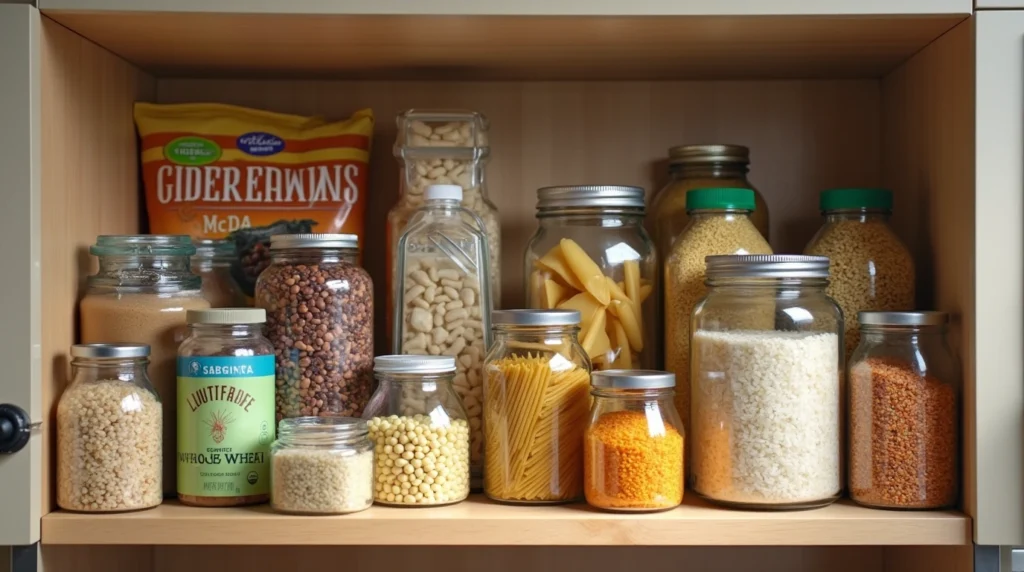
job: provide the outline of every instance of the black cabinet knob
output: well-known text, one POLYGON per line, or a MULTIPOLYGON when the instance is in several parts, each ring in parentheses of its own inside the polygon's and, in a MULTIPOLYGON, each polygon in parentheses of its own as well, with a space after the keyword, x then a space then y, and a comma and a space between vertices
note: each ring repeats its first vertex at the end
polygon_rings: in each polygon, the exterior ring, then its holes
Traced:
POLYGON ((21 408, 12 404, 0 404, 0 454, 12 454, 22 449, 29 441, 32 424, 28 414, 21 408))

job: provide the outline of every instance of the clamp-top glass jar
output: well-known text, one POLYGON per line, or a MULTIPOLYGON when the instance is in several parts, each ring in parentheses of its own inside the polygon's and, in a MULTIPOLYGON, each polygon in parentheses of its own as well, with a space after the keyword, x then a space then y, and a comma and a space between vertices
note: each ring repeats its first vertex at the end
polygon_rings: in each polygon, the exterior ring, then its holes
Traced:
POLYGON ((527 278, 527 306, 531 308, 576 310, 581 312, 580 341, 596 369, 650 368, 654 366, 660 345, 656 337, 659 297, 655 289, 658 271, 654 245, 643 226, 645 209, 644 190, 638 187, 605 185, 580 185, 538 189, 537 216, 539 227, 526 248, 524 274, 527 278))
POLYGON ((779 255, 707 256, 708 295, 695 307, 692 320, 691 407, 690 434, 692 470, 690 474, 694 491, 717 503, 742 508, 785 509, 822 507, 835 501, 840 494, 840 394, 843 358, 841 350, 843 317, 836 303, 825 294, 830 261, 823 257, 779 255))
POLYGON ((247 305, 245 296, 232 274, 232 265, 236 255, 236 247, 234 241, 222 240, 201 240, 195 242, 196 252, 191 261, 191 270, 201 277, 202 283, 201 289, 202 295, 210 304, 212 308, 233 308, 247 305))

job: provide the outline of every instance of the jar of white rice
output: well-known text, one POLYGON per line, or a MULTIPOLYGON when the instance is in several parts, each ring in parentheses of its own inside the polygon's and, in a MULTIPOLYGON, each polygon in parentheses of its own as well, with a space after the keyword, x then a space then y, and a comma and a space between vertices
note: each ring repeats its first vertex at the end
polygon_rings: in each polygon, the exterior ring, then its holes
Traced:
POLYGON ((694 308, 692 348, 691 457, 691 486, 696 492, 714 502, 738 508, 799 509, 824 506, 835 501, 840 494, 841 389, 843 316, 836 302, 826 295, 830 261, 825 257, 777 255, 707 256, 708 295, 694 308))

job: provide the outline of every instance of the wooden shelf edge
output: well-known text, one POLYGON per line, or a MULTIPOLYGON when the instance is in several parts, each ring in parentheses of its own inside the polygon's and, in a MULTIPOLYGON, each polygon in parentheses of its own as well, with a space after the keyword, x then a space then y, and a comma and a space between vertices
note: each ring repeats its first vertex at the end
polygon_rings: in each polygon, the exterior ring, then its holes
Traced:
POLYGON ((712 507, 700 500, 688 500, 683 507, 669 512, 645 515, 598 512, 584 505, 523 507, 498 505, 476 496, 459 505, 432 508, 397 508, 377 507, 352 515, 332 517, 304 517, 276 514, 267 506, 222 509, 185 507, 172 500, 150 511, 105 515, 53 512, 42 519, 42 543, 54 545, 290 545, 589 546, 858 545, 964 545, 970 543, 970 518, 957 512, 901 512, 867 509, 844 501, 823 509, 795 512, 738 512, 712 507))

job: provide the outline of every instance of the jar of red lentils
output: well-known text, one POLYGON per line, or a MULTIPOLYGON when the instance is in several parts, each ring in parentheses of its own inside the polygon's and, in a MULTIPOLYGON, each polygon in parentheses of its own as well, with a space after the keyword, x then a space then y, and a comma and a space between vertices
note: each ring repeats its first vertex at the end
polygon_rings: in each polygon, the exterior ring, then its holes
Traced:
POLYGON ((615 511, 645 512, 671 509, 681 504, 683 493, 684 428, 673 404, 675 374, 660 371, 638 370, 607 370, 593 373, 591 382, 594 399, 589 423, 584 440, 584 484, 586 500, 593 507, 615 511))

